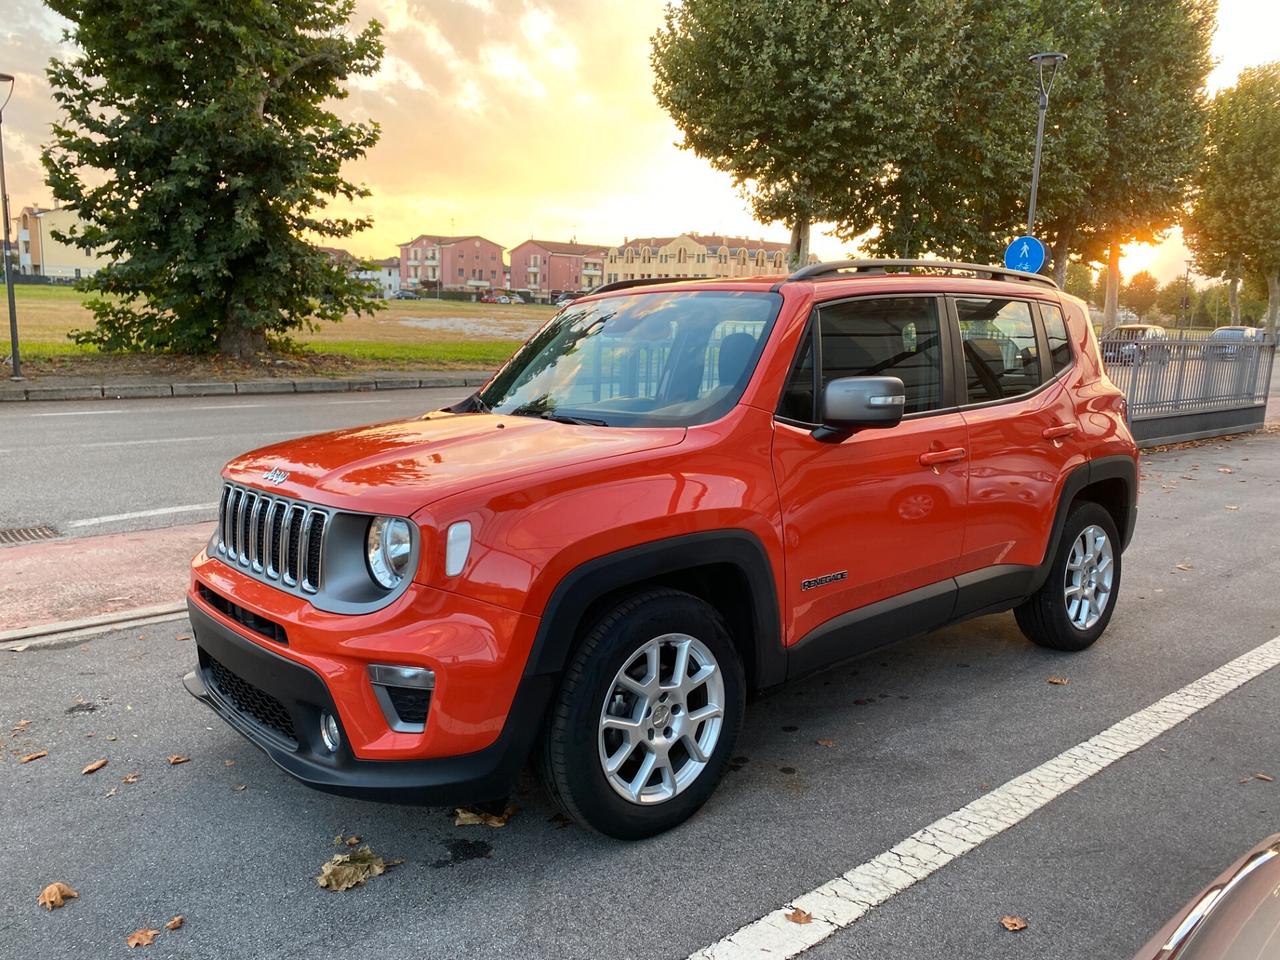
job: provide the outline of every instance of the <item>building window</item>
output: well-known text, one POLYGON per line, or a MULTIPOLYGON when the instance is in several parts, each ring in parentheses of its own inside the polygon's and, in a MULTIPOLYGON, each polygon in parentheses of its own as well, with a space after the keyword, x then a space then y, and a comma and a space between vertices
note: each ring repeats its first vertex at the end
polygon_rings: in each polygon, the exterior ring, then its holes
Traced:
POLYGON ((458 276, 461 278, 465 278, 465 269, 460 267, 458 270, 458 276))

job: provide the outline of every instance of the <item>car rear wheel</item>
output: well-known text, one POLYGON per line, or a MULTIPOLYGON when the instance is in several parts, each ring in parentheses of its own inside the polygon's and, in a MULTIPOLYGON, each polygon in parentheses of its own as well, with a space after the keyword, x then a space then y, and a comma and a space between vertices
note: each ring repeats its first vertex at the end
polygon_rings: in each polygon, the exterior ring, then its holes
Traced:
POLYGON ((1096 503, 1081 501, 1071 506, 1048 578, 1039 591, 1014 610, 1015 618, 1023 633, 1036 644, 1058 650, 1079 651, 1093 644, 1104 632, 1114 611, 1121 580, 1121 562, 1120 543, 1114 521, 1108 511, 1096 503))
POLYGON ((677 590, 654 590, 623 601, 599 620, 582 640, 565 674, 543 737, 539 769, 548 790, 567 815, 583 825, 618 839, 637 839, 660 833, 684 821, 701 807, 721 780, 740 727, 746 695, 741 661, 718 613, 703 601, 677 590))

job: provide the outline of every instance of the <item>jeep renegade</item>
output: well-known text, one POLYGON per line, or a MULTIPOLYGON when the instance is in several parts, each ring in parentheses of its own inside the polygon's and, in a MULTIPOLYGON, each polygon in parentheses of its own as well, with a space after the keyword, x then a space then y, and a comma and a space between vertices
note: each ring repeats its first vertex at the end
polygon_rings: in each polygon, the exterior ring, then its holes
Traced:
POLYGON ((902 261, 854 261, 808 266, 786 278, 613 283, 564 307, 467 401, 420 417, 291 440, 241 456, 224 468, 219 529, 193 563, 188 602, 199 659, 185 686, 298 780, 334 793, 422 804, 500 798, 531 756, 551 795, 572 819, 616 838, 643 838, 681 823, 702 805, 724 775, 749 696, 900 639, 968 618, 1009 609, 1030 641, 1060 650, 1083 650, 1100 637, 1114 612, 1136 511, 1136 454, 1122 394, 1107 377, 1085 306, 1044 277, 976 265, 902 261))

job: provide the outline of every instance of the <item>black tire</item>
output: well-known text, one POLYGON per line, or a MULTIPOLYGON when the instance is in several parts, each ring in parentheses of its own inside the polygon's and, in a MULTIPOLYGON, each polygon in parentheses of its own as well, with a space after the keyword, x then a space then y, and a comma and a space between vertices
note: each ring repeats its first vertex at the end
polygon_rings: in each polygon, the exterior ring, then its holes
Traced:
POLYGON ((1064 651, 1081 651, 1092 645, 1104 632, 1116 607, 1121 584, 1122 562, 1118 533, 1110 513, 1099 504, 1089 501, 1079 501, 1071 505, 1047 579, 1038 591, 1014 610, 1016 620, 1021 630, 1028 639, 1041 646, 1064 651), (1097 622, 1087 629, 1080 629, 1069 617, 1064 595, 1068 560, 1075 542, 1090 525, 1103 529, 1110 542, 1114 567, 1110 595, 1097 622))
POLYGON ((715 790, 727 767, 741 724, 745 703, 745 679, 741 659, 719 615, 712 606, 686 593, 668 588, 643 592, 621 602, 592 625, 575 650, 556 694, 539 748, 536 765, 544 785, 565 814, 579 824, 616 839, 633 840, 652 836, 674 827, 693 815, 715 790), (600 759, 601 714, 607 697, 614 694, 614 679, 626 663, 651 640, 670 633, 688 634, 705 646, 715 658, 723 683, 725 700, 719 736, 700 773, 670 799, 646 806, 624 799, 608 781, 600 759))

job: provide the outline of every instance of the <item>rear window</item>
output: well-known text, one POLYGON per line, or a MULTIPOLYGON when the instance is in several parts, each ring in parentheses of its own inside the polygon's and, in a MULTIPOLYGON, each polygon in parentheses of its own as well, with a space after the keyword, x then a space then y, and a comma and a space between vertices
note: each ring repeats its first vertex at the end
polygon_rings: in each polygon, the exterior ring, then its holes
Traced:
POLYGON ((1071 366, 1073 357, 1069 334, 1063 313, 1056 305, 1040 303, 1041 313, 1045 327, 1053 374, 1057 374, 1071 366))

